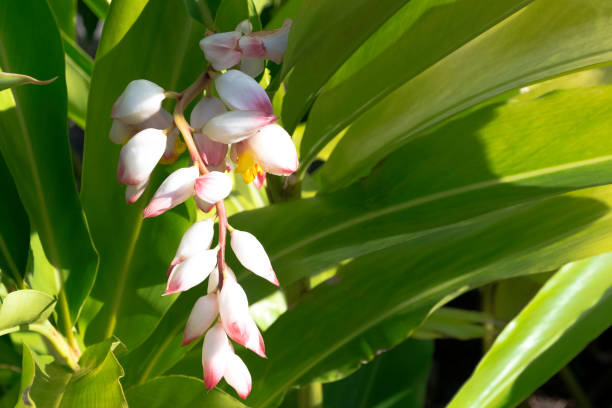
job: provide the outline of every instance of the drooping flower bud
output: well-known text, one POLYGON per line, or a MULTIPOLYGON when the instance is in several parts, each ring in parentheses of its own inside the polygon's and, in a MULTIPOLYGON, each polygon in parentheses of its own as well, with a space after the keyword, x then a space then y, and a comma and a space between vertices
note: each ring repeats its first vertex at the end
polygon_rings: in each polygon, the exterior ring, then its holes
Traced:
POLYGON ((280 29, 268 31, 263 31, 250 34, 251 35, 261 39, 265 50, 264 58, 273 61, 278 64, 282 62, 287 46, 289 33, 292 23, 292 19, 286 19, 280 29))
POLYGON ((195 194, 202 200, 209 203, 215 203, 224 199, 229 195, 232 189, 232 181, 230 177, 224 173, 214 171, 203 175, 198 178, 195 183, 195 194))
POLYGON ((234 230, 231 233, 231 247, 239 261, 244 267, 261 277, 278 286, 279 283, 267 254, 264 248, 254 235, 246 231, 234 230))
POLYGON ((227 357, 226 366, 224 372, 224 377, 228 384, 233 387, 239 396, 245 400, 250 393, 252 385, 252 380, 247 367, 241 359, 236 354, 232 353, 227 357))
POLYGON ((133 132, 129 125, 124 124, 121 120, 114 119, 109 133, 109 137, 112 142, 118 144, 123 144, 132 136, 133 132))
POLYGON ((235 143, 253 136, 259 129, 278 120, 274 115, 256 111, 229 111, 210 120, 203 129, 203 133, 213 140, 225 144, 235 143))
POLYGON ((167 295, 185 291, 197 285, 206 279, 215 267, 217 260, 217 249, 202 251, 189 258, 173 267, 167 285, 167 289, 163 295, 167 295))
POLYGON ((242 52, 242 57, 255 58, 260 58, 264 57, 265 53, 264 45, 263 41, 259 38, 250 36, 244 36, 240 38, 240 39, 238 44, 242 52))
POLYGON ((194 200, 198 208, 205 213, 209 213, 215 206, 215 203, 211 203, 203 200, 201 199, 196 195, 195 194, 194 199, 194 200))
MULTIPOLYGON (((207 293, 212 293, 216 291, 218 286, 219 277, 219 273, 218 268, 214 268, 216 269, 210 274, 208 282, 207 293)), ((237 281, 234 273, 229 266, 225 265, 225 274, 224 279, 231 279, 235 282, 237 281)))
POLYGON ((216 293, 211 293, 198 299, 193 307, 188 319, 186 325, 181 345, 184 346, 189 344, 203 335, 204 333, 214 321, 218 314, 218 301, 216 293))
POLYGON ((205 55, 206 59, 210 62, 214 69, 218 71, 229 68, 235 65, 240 61, 241 53, 238 47, 238 42, 242 34, 236 31, 231 32, 217 33, 206 37, 200 41, 199 45, 205 55))
POLYGON ((202 132, 202 128, 207 124, 210 119, 227 111, 226 107, 220 99, 213 97, 206 96, 201 99, 192 110, 190 118, 190 126, 195 129, 194 135, 194 140, 199 153, 206 166, 219 166, 223 161, 227 153, 228 148, 226 144, 217 142, 212 140, 202 132))
POLYGON ((143 211, 143 215, 145 218, 157 216, 174 207, 184 202, 194 194, 194 188, 196 180, 200 174, 197 166, 190 167, 177 169, 166 178, 155 193, 150 203, 143 211))
POLYGON ((155 166, 159 161, 165 151, 167 139, 163 131, 156 129, 145 129, 134 136, 121 148, 117 175, 119 183, 123 184, 134 185, 142 183, 149 178, 155 166))
POLYGON ((165 97, 163 88, 148 80, 141 79, 130 82, 113 106, 111 113, 111 118, 120 120, 125 124, 138 124, 148 119, 161 109, 161 104, 165 97))
POLYGON ((169 275, 172 268, 186 259, 192 257, 203 250, 209 249, 213 239, 214 233, 214 220, 211 218, 194 223, 185 233, 184 233, 174 258, 171 263, 168 273, 169 275))
POLYGON ((260 84, 248 75, 238 70, 230 70, 215 79, 215 85, 220 97, 231 110, 257 111, 273 115, 273 107, 267 94, 260 84))
POLYGON ((228 358, 233 352, 231 345, 223 328, 219 322, 218 322, 207 332, 203 342, 202 355, 203 375, 205 387, 209 390, 215 387, 224 375, 228 358))
POLYGON ((146 189, 149 183, 150 179, 148 179, 143 182, 135 185, 127 185, 126 187, 125 196, 127 204, 131 204, 137 201, 141 196, 146 189))
MULTIPOLYGON (((175 161, 186 148, 184 144, 180 138, 178 138, 179 132, 178 128, 173 128, 167 135, 166 148, 162 157, 162 162, 167 164, 175 161)), ((165 109, 161 108, 158 112, 137 126, 141 129, 150 128, 160 129, 161 130, 170 129, 173 123, 173 116, 165 109)))

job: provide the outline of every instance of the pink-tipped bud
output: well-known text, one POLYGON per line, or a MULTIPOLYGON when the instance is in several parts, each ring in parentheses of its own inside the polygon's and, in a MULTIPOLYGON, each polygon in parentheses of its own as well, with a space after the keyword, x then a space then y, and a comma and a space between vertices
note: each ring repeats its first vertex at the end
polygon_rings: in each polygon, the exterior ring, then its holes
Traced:
POLYGON ((197 130, 201 130, 205 126, 208 121, 214 117, 226 112, 227 110, 224 104, 219 98, 213 97, 205 96, 195 105, 190 115, 190 123, 191 127, 197 130))
POLYGON ((265 172, 277 175, 288 175, 294 173, 297 169, 299 164, 296 149, 290 136, 282 127, 276 124, 272 124, 264 127, 251 137, 241 143, 243 146, 242 148, 250 154, 265 172))
POLYGON ((230 343, 220 323, 216 323, 206 334, 203 342, 202 355, 203 375, 205 387, 209 390, 215 387, 224 375, 228 359, 230 355, 234 354, 230 343))
POLYGON ((126 203, 131 204, 137 201, 141 196, 146 189, 149 183, 150 178, 139 184, 135 185, 127 185, 125 193, 126 203))
POLYGON ((223 143, 217 142, 212 140, 202 133, 197 132, 193 134, 196 146, 205 165, 212 167, 219 166, 224 160, 227 154, 228 149, 228 145, 223 143))
POLYGON ((163 88, 150 81, 141 79, 130 82, 113 106, 111 116, 114 119, 118 119, 128 125, 141 123, 149 118, 161 109, 161 104, 165 97, 163 88))
POLYGON ((174 258, 167 273, 170 274, 173 267, 178 264, 204 250, 209 249, 213 239, 214 233, 214 221, 212 218, 200 221, 195 223, 184 233, 174 258))
POLYGON ((256 37, 246 36, 242 36, 239 41, 239 46, 242 52, 243 57, 254 58, 261 58, 265 55, 265 51, 263 41, 256 37))
POLYGON ((241 398, 246 399, 251 392, 252 380, 247 367, 241 359, 236 354, 232 353, 227 357, 226 366, 224 372, 224 377, 228 384, 234 388, 237 393, 241 398))
POLYGON ((280 29, 255 33, 255 35, 262 40, 265 50, 265 59, 271 60, 278 64, 282 62, 287 46, 289 33, 292 23, 292 19, 286 19, 280 29))
POLYGON ((181 168, 176 170, 165 179, 155 193, 150 203, 143 211, 144 218, 157 216, 174 207, 182 203, 194 194, 194 186, 199 174, 198 167, 194 166, 187 168, 181 168))
POLYGON ((201 99, 192 110, 190 118, 190 125, 196 130, 193 135, 196 146, 206 166, 214 167, 222 163, 227 153, 228 147, 226 144, 217 142, 212 140, 202 132, 203 127, 207 124, 210 119, 227 111, 226 107, 220 99, 206 96, 201 99))
MULTIPOLYGON (((219 276, 219 272, 217 267, 211 273, 209 277, 208 282, 207 293, 212 293, 216 291, 218 286, 219 276)), ((236 282, 236 277, 234 273, 229 266, 225 265, 225 280, 230 279, 236 282)))
POLYGON ((239 32, 235 31, 233 32, 217 33, 204 38, 199 43, 200 47, 204 53, 206 58, 217 71, 227 69, 235 65, 240 61, 241 53, 238 47, 238 42, 242 34, 239 32))
POLYGON ((235 230, 231 232, 231 246, 236 256, 242 265, 257 275, 278 286, 279 283, 267 254, 264 248, 255 236, 245 231, 235 230))
POLYGON ((182 346, 187 345, 202 336, 214 321, 218 314, 218 308, 217 293, 212 293, 205 296, 200 297, 196 302, 191 312, 187 321, 182 341, 182 346))
POLYGON ((185 291, 197 285, 206 279, 216 265, 217 259, 217 250, 213 249, 200 252, 173 267, 168 281, 166 290, 163 295, 167 295, 185 291))
POLYGON ((213 171, 200 176, 195 183, 195 194, 202 200, 209 203, 215 203, 224 199, 229 195, 232 189, 232 181, 230 177, 224 173, 213 171))
POLYGON ((130 126, 125 124, 121 120, 114 119, 112 123, 111 129, 109 133, 109 137, 112 142, 116 144, 122 144, 126 142, 133 134, 133 130, 130 126))
POLYGON ((272 115, 273 113, 273 107, 267 94, 261 85, 247 74, 237 70, 230 70, 215 79, 215 85, 220 97, 230 109, 234 110, 249 111, 257 111, 272 115))
POLYGON ((209 213, 215 206, 215 203, 211 203, 203 200, 201 199, 196 195, 195 194, 194 199, 194 200, 198 208, 205 213, 209 213))
POLYGON ((279 119, 273 115, 264 113, 257 111, 230 111, 213 118, 207 123, 202 132, 213 140, 221 143, 228 144, 235 143, 253 136, 260 128, 275 122, 279 119))
POLYGON ((119 183, 123 184, 134 185, 142 183, 148 179, 156 165, 162 157, 166 147, 166 136, 161 130, 155 129, 145 129, 134 136, 121 148, 117 175, 119 183))

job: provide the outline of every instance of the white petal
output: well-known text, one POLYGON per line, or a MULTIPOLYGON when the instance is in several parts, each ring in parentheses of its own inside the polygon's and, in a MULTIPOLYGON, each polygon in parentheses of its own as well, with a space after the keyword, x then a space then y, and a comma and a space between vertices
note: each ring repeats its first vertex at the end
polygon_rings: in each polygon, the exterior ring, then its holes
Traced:
POLYGON ((265 63, 263 58, 242 58, 240 65, 240 70, 253 78, 257 76, 262 73, 264 69, 265 63))
POLYGON ((211 218, 205 220, 199 221, 193 224, 184 234, 181 240, 175 256, 170 267, 172 267, 188 258, 189 258, 202 251, 209 249, 213 239, 214 233, 214 220, 211 218))
POLYGON ((248 340, 244 346, 257 354, 261 357, 266 358, 264 341, 262 336, 254 320, 251 318, 247 326, 247 333, 248 340))
MULTIPOLYGON (((214 268, 216 269, 211 273, 209 277, 208 284, 207 293, 212 293, 216 291, 218 286, 219 274, 218 268, 214 268)), ((232 279, 236 283, 236 277, 234 273, 229 266, 225 265, 225 279, 232 279)))
POLYGON ((278 286, 279 284, 266 251, 256 237, 245 231, 235 230, 231 232, 231 247, 241 264, 257 275, 260 276, 278 286))
POLYGON ((264 44, 260 38, 248 36, 242 36, 239 41, 239 46, 242 52, 242 57, 255 58, 260 58, 264 57, 265 53, 264 44))
POLYGON ((201 199, 196 195, 194 197, 194 201, 195 201, 198 208, 205 213, 206 213, 210 212, 215 205, 215 203, 211 203, 203 200, 201 199))
POLYGON ((219 311, 224 330, 230 338, 242 345, 246 345, 248 341, 251 327, 250 323, 252 319, 249 313, 248 304, 248 300, 244 291, 238 283, 230 279, 228 279, 223 282, 222 288, 219 293, 219 311))
POLYGON ((125 193, 126 202, 129 204, 136 202, 141 196, 146 189, 149 183, 150 179, 146 179, 144 182, 134 185, 127 185, 125 193))
POLYGON ((292 23, 292 19, 286 19, 283 25, 280 29, 271 31, 258 33, 263 41, 265 50, 265 58, 273 61, 279 64, 282 62, 287 46, 289 33, 292 23))
POLYGON ((146 120, 160 110, 162 101, 164 100, 164 89, 150 81, 141 79, 130 82, 113 106, 111 116, 112 118, 121 120, 126 124, 137 124, 146 120))
POLYGON ((229 357, 233 352, 229 341, 220 323, 216 323, 206 334, 203 343, 202 356, 202 360, 204 375, 203 375, 205 386, 209 390, 216 386, 225 373, 225 369, 229 357))
POLYGON ((166 136, 161 130, 153 129, 145 129, 134 136, 125 144, 121 150, 117 175, 119 183, 124 184, 136 185, 141 183, 148 179, 155 166, 161 158, 166 148, 166 136))
POLYGON ((224 199, 229 195, 232 189, 232 179, 224 173, 214 171, 203 175, 198 178, 195 183, 195 192, 198 197, 203 200, 210 203, 215 203, 224 199))
POLYGON ((217 250, 213 249, 200 252, 180 263, 173 268, 168 281, 167 288, 164 294, 165 295, 186 291, 204 281, 215 267, 217 260, 217 250))
POLYGON ((151 128, 163 130, 168 128, 172 125, 173 121, 173 116, 165 109, 161 108, 156 113, 146 120, 137 126, 141 129, 151 128))
POLYGON ((262 168, 265 172, 277 175, 286 175, 291 174, 297 170, 298 164, 297 151, 289 134, 280 126, 276 124, 271 124, 262 128, 254 135, 243 142, 244 148, 255 160, 262 168))
POLYGON ((198 338, 201 337, 214 321, 218 314, 218 301, 216 293, 211 293, 198 299, 193 307, 186 324, 181 346, 189 344, 198 338))
POLYGON ((181 168, 176 170, 165 179, 157 190, 148 206, 143 211, 144 218, 157 216, 170 209, 182 203, 194 194, 194 188, 196 180, 199 175, 199 170, 197 166, 193 166, 186 168, 181 168))
POLYGON ((118 144, 122 144, 126 142, 133 134, 133 130, 130 126, 125 124, 121 120, 114 119, 109 133, 109 137, 112 142, 118 144))
POLYGON ((218 142, 226 144, 235 143, 250 137, 259 129, 269 124, 274 123, 278 119, 273 115, 264 113, 257 111, 230 111, 213 118, 207 123, 203 129, 203 133, 211 139, 218 142))
POLYGON ((202 133, 197 132, 193 134, 195 143, 199 153, 206 166, 217 166, 221 164, 227 155, 228 145, 226 144, 214 141, 202 133))
POLYGON ((245 400, 251 391, 252 380, 248 369, 242 360, 235 354, 231 353, 227 358, 226 365, 224 373, 224 377, 228 384, 233 387, 239 396, 245 400))
POLYGON ((225 74, 218 76, 215 80, 215 85, 221 99, 233 110, 249 110, 272 114, 273 110, 272 105, 268 96, 260 84, 248 75, 238 70, 228 70, 225 74))
POLYGON ((204 38, 199 43, 200 47, 204 53, 206 58, 217 71, 230 68, 238 63, 241 57, 241 52, 237 49, 238 41, 242 35, 240 32, 234 31, 235 32, 230 32, 214 34, 204 38))
POLYGON ((227 111, 226 107, 219 98, 213 97, 205 96, 195 105, 190 115, 190 125, 195 129, 202 129, 210 119, 227 111))
POLYGON ((253 27, 251 22, 247 19, 244 20, 238 24, 235 31, 241 32, 243 34, 247 34, 252 32, 253 27))

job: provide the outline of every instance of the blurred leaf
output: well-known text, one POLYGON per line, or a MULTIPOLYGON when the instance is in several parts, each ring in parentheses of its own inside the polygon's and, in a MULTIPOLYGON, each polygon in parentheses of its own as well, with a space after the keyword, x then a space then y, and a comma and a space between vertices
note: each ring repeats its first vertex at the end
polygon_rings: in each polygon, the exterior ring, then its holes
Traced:
POLYGON ((327 83, 314 104, 308 118, 308 124, 301 147, 301 165, 306 168, 321 149, 338 133, 355 119, 404 83, 415 78, 419 74, 526 5, 532 0, 506 0, 491 2, 483 2, 479 0, 419 0, 408 2, 359 48, 342 66, 327 83))
POLYGON ((211 30, 216 31, 216 26, 214 20, 214 16, 215 16, 221 0, 184 0, 185 6, 189 15, 211 30))
POLYGON ((374 7, 371 0, 338 0, 334 1, 316 0, 302 3, 291 30, 281 73, 282 78, 293 68, 287 83, 287 87, 282 118, 284 127, 291 133, 307 110, 323 85, 354 51, 393 14, 407 2, 407 0, 378 0, 374 7))
POLYGON ((542 285, 536 282, 529 276, 505 280, 497 282, 493 285, 493 312, 496 319, 504 322, 508 322, 514 318, 536 294, 542 285))
POLYGON ((98 18, 103 20, 106 19, 109 9, 111 0, 82 0, 88 7, 98 18))
POLYGON ((492 317, 484 313, 453 308, 447 307, 443 307, 434 311, 414 332, 412 337, 418 339, 427 339, 452 338, 462 340, 466 340, 483 337, 487 332, 484 323, 492 323, 492 317))
POLYGON ((38 232, 48 259, 64 276, 71 320, 76 319, 95 279, 97 267, 97 257, 89 236, 78 197, 72 171, 67 132, 66 85, 63 76, 65 68, 61 39, 52 14, 45 2, 8 2, 0 10, 0 37, 2 41, 0 48, 0 66, 7 71, 22 72, 42 79, 59 75, 59 79, 48 85, 38 87, 26 86, 0 92, 0 127, 2 134, 0 141, 0 149, 15 182, 21 200, 28 214, 33 229, 38 232), (29 24, 23 25, 23 15, 28 15, 29 24))
POLYGON ((49 84, 57 78, 53 78, 48 80, 38 80, 30 76, 21 74, 9 73, 4 72, 0 72, 0 91, 20 85, 25 84, 45 85, 49 84))
POLYGON ((174 408, 241 408, 246 407, 241 402, 227 394, 217 389, 207 392, 202 381, 196 378, 184 376, 168 376, 156 378, 143 384, 128 389, 126 394, 130 408, 162 408, 170 406, 174 408))
POLYGON ((66 53, 65 57, 66 65, 66 80, 68 92, 68 117, 84 130, 87 113, 87 106, 91 76, 93 69, 93 60, 72 40, 63 35, 63 42, 66 53))
POLYGON ((29 288, 41 291, 55 297, 59 294, 61 287, 61 281, 57 270, 51 265, 46 257, 39 237, 36 232, 32 232, 30 236, 30 250, 27 267, 26 280, 29 288))
POLYGON ((434 350, 433 342, 429 341, 408 340, 395 348, 384 353, 352 375, 338 382, 329 383, 324 385, 324 400, 326 406, 335 407, 362 407, 381 408, 404 407, 416 408, 425 406, 425 395, 434 350))
POLYGON ((32 407, 36 407, 30 396, 30 391, 34 381, 35 371, 35 364, 32 353, 27 345, 24 345, 22 352, 23 356, 22 364, 21 383, 19 393, 19 398, 16 403, 16 408, 32 407))
POLYGON ((101 343, 88 347, 79 360, 79 367, 76 372, 72 372, 62 366, 54 363, 47 366, 45 373, 37 369, 30 395, 38 408, 52 407, 59 408, 85 407, 92 408, 113 408, 128 407, 119 380, 124 374, 112 351, 112 343, 110 339, 101 343))
POLYGON ((86 328, 85 339, 88 345, 116 334, 129 349, 134 348, 151 333, 176 296, 161 297, 165 287, 167 267, 175 252, 182 235, 195 218, 195 207, 191 201, 153 219, 142 220, 142 210, 163 179, 174 169, 187 165, 187 157, 169 166, 160 165, 154 173, 148 189, 137 203, 130 205, 125 204, 124 187, 117 183, 116 168, 121 146, 113 144, 107 137, 111 126, 110 112, 112 105, 130 81, 143 78, 153 81, 168 90, 183 90, 207 67, 197 41, 204 36, 204 28, 187 14, 183 5, 163 0, 129 0, 113 2, 103 30, 92 77, 88 111, 82 184, 82 198, 94 240, 101 254, 101 273, 104 278, 97 281, 81 322, 86 328), (173 30, 159 30, 163 26, 173 30))
POLYGON ((47 294, 39 291, 26 289, 12 292, 4 299, 0 307, 0 334, 15 327, 45 321, 53 311, 55 304, 55 299, 47 294))
POLYGON ((612 324, 612 317, 609 312, 612 305, 612 254, 606 254, 566 265, 550 279, 532 300, 499 336, 489 351, 481 361, 472 376, 464 385, 450 403, 448 407, 513 407, 517 405, 566 364, 590 342, 612 324))
POLYGON ((249 19, 253 26, 253 31, 257 31, 261 30, 261 23, 254 4, 252 0, 222 0, 217 11, 215 21, 219 31, 220 32, 234 31, 239 23, 245 19, 249 19))
POLYGON ((283 23, 286 18, 290 18, 294 20, 298 14, 300 8, 302 4, 303 0, 288 0, 282 2, 282 6, 275 12, 270 20, 265 26, 265 30, 269 30, 276 29, 282 26, 283 23))
POLYGON ((76 35, 75 27, 76 21, 77 0, 46 0, 54 15, 58 26, 69 38, 74 40, 76 35))
POLYGON ((606 0, 541 0, 533 3, 427 69, 389 95, 352 124, 320 172, 325 189, 330 190, 346 185, 369 172, 372 167, 387 155, 416 137, 422 135, 452 116, 505 91, 557 75, 612 61, 612 38, 609 34, 609 28, 612 23, 612 4, 606 0))

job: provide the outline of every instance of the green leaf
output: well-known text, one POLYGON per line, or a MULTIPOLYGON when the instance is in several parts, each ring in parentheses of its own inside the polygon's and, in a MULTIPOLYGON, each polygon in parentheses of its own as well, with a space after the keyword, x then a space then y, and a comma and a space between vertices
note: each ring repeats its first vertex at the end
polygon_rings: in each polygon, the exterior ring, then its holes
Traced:
POLYGON ((170 166, 160 165, 154 173, 148 189, 137 203, 130 205, 125 204, 124 187, 117 183, 116 168, 121 146, 113 144, 107 137, 111 126, 110 112, 112 105, 130 81, 143 78, 149 79, 168 90, 183 90, 207 67, 198 42, 204 35, 204 28, 187 14, 184 7, 165 0, 130 0, 119 2, 113 2, 105 24, 95 63, 90 92, 87 123, 82 184, 82 199, 94 240, 101 254, 101 273, 105 278, 97 281, 82 322, 86 327, 86 343, 93 343, 116 334, 129 349, 134 348, 148 336, 158 323, 159 319, 177 297, 173 296, 161 297, 165 287, 167 268, 183 233, 195 218, 195 209, 192 201, 153 219, 142 220, 142 210, 165 176, 178 167, 187 165, 187 158, 170 166), (175 27, 167 32, 159 27, 175 27))
POLYGON ((612 61, 612 38, 609 34, 609 28, 612 23, 612 4, 605 0, 544 0, 532 3, 523 10, 494 27, 419 74, 389 95, 352 124, 319 173, 327 191, 346 185, 369 172, 373 165, 390 153, 416 137, 422 135, 452 116, 505 91, 561 74, 612 61))
POLYGON ((484 325, 486 323, 494 323, 492 318, 488 315, 483 313, 447 307, 443 307, 433 312, 414 332, 412 336, 417 339, 425 339, 452 338, 462 340, 466 340, 483 337, 488 332, 484 325))
POLYGON ((55 304, 55 299, 49 295, 39 291, 26 289, 12 292, 4 299, 0 308, 0 334, 16 327, 29 324, 42 322, 46 320, 53 311, 55 304))
POLYGON ((514 407, 566 364, 590 342, 612 324, 612 317, 609 312, 612 305, 612 254, 605 254, 565 266, 550 279, 532 300, 499 336, 489 351, 481 361, 472 376, 463 386, 450 403, 448 407, 514 407))
POLYGON ((246 407, 241 402, 217 389, 207 392, 202 381, 196 378, 176 375, 156 378, 145 383, 128 389, 126 394, 130 408, 160 408, 170 406, 177 408, 205 407, 208 408, 241 408, 246 407))
POLYGON ((27 215, 19 198, 16 187, 7 167, 4 160, 0 160, 0 189, 3 193, 2 207, 0 205, 0 270, 10 275, 19 287, 23 278, 28 257, 29 239, 29 223, 27 215))
POLYGON ((0 92, 0 150, 12 175, 22 202, 28 214, 33 229, 38 232, 48 259, 61 272, 66 280, 66 289, 70 317, 74 322, 94 282, 97 268, 97 256, 90 239, 77 193, 72 170, 67 133, 66 86, 63 76, 65 66, 60 36, 51 12, 44 1, 40 5, 30 2, 10 2, 0 9, 0 66, 7 71, 20 72, 40 78, 59 76, 58 80, 49 85, 38 87, 26 86, 0 92), (22 24, 22 15, 28 15, 29 25, 22 24))
POLYGON ((219 31, 220 32, 234 31, 239 23, 245 19, 249 19, 253 26, 253 31, 257 31, 261 30, 261 23, 254 4, 252 0, 222 0, 217 11, 215 21, 219 31))
POLYGON ((214 20, 214 16, 215 16, 221 0, 184 0, 185 6, 189 15, 211 30, 216 31, 216 26, 214 20))
POLYGON ((374 32, 401 7, 405 4, 408 0, 380 0, 375 5, 369 0, 343 0, 331 1, 319 0, 303 2, 293 24, 290 34, 281 75, 284 77, 292 67, 293 69, 287 83, 287 88, 282 115, 283 125, 292 132, 316 96, 319 90, 350 55, 374 32))
POLYGON ((38 80, 30 76, 21 74, 9 73, 4 72, 0 72, 0 91, 18 86, 23 84, 27 84, 46 85, 52 83, 57 77, 46 80, 38 80))
POLYGON ((110 4, 110 0, 82 0, 87 6, 98 18, 103 20, 106 19, 109 10, 110 4))
POLYGON ((62 32, 66 34, 71 39, 75 39, 76 34, 75 29, 76 18, 77 0, 46 0, 54 15, 58 26, 62 32))
POLYGON ((38 368, 31 391, 31 397, 38 408, 52 407, 57 408, 87 407, 96 408, 113 408, 128 407, 119 379, 123 376, 123 370, 117 361, 112 351, 112 341, 110 339, 87 348, 79 360, 79 368, 76 372, 72 372, 54 363, 47 366, 45 374, 38 368))
POLYGON ((23 349, 21 381, 19 392, 19 398, 16 404, 16 408, 36 407, 30 396, 30 391, 34 381, 35 373, 35 362, 30 348, 24 344, 23 349))
POLYGON ((87 106, 91 76, 93 69, 93 60, 72 40, 63 34, 63 42, 66 53, 65 57, 66 65, 66 80, 68 92, 68 117, 84 130, 87 113, 87 106))
POLYGON ((342 66, 327 83, 310 111, 305 134, 300 147, 302 168, 306 168, 319 151, 338 133, 355 119, 397 88, 422 72, 532 1, 530 0, 507 0, 483 3, 479 0, 460 0, 456 1, 440 0, 420 0, 408 2, 359 48, 342 66))
POLYGON ((424 407, 427 384, 433 356, 433 342, 429 341, 408 340, 394 349, 387 351, 349 377, 337 382, 329 383, 324 385, 324 399, 326 406, 335 407, 347 406, 354 407, 390 408, 395 407, 424 407))

